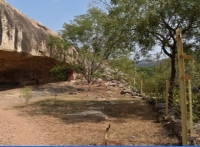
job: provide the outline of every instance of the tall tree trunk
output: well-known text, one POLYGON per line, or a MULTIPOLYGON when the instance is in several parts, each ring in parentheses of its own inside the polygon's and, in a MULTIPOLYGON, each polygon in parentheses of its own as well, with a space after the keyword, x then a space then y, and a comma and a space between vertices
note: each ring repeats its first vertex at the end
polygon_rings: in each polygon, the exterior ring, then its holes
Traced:
POLYGON ((168 104, 168 108, 171 109, 173 105, 174 99, 174 87, 175 83, 176 69, 175 67, 176 63, 176 55, 174 52, 171 57, 171 73, 169 85, 169 89, 168 93, 169 95, 168 99, 169 103, 168 104))

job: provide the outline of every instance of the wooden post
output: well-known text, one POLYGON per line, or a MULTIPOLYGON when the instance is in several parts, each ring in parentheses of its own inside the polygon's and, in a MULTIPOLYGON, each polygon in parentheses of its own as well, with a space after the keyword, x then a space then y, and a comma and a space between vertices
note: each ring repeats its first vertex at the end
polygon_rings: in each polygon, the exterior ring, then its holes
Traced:
POLYGON ((188 142, 187 129, 187 115, 186 98, 185 83, 185 79, 183 77, 185 76, 184 69, 184 60, 181 56, 183 55, 183 51, 182 36, 182 29, 180 28, 176 30, 176 37, 178 52, 178 58, 179 74, 180 89, 181 103, 181 113, 182 129, 182 145, 187 146, 188 142))
POLYGON ((166 80, 166 117, 168 114, 168 94, 169 86, 169 82, 170 81, 166 80))
POLYGON ((191 84, 191 80, 188 80, 188 84, 189 94, 189 104, 190 118, 190 135, 193 136, 194 134, 193 126, 193 122, 192 109, 192 97, 191 84))
POLYGON ((141 87, 140 92, 142 96, 143 91, 142 86, 143 88, 143 83, 141 79, 141 87))

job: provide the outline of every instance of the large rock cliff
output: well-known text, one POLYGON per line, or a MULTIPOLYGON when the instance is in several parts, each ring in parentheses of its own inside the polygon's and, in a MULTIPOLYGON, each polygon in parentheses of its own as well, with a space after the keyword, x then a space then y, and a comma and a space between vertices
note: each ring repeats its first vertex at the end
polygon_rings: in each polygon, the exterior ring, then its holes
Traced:
MULTIPOLYGON (((57 35, 57 33, 49 29, 43 25, 39 22, 31 19, 9 4, 4 0, 0 0, 0 85, 5 84, 9 85, 14 83, 23 85, 25 82, 30 81, 34 82, 35 79, 38 78, 45 80, 51 78, 49 70, 55 65, 59 62, 53 58, 54 54, 54 50, 48 47, 48 43, 49 35, 57 35)), ((72 53, 76 51, 72 48, 70 51, 72 53)), ((71 61, 72 59, 67 58, 71 61)))
POLYGON ((47 56, 51 56, 51 52, 47 45, 48 37, 50 35, 56 35, 56 33, 52 31, 40 23, 27 17, 26 15, 22 13, 18 10, 14 8, 4 0, 0 0, 0 17, 1 15, 0 24, 0 50, 8 51, 12 51, 28 53, 35 56, 42 56, 46 55, 47 56))

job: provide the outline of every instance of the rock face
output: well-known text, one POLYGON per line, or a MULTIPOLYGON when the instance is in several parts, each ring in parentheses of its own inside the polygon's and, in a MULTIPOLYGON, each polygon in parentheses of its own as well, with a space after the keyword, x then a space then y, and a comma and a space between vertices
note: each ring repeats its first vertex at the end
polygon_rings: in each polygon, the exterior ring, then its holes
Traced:
MULTIPOLYGON (((0 85, 11 84, 17 84, 15 83, 21 84, 26 81, 30 81, 39 78, 44 80, 50 78, 50 69, 59 62, 53 58, 56 50, 51 49, 48 45, 49 34, 54 36, 58 34, 57 33, 49 29, 40 23, 36 21, 29 18, 18 10, 14 8, 4 0, 0 0, 0 85)), ((68 51, 72 54, 76 54, 75 48, 68 51)), ((69 57, 65 60, 72 62, 74 58, 69 57)))
POLYGON ((73 114, 69 114, 68 117, 76 119, 81 119, 85 118, 90 119, 95 119, 99 121, 107 120, 108 118, 108 116, 107 116, 103 113, 101 111, 89 110, 91 111, 86 111, 73 114))
POLYGON ((26 53, 36 56, 43 56, 45 55, 50 57, 52 55, 52 51, 48 48, 47 43, 49 34, 50 35, 58 35, 40 23, 34 20, 32 20, 22 13, 16 9, 14 8, 4 0, 0 0, 0 17, 1 15, 0 24, 0 50, 9 51, 23 52, 26 53))

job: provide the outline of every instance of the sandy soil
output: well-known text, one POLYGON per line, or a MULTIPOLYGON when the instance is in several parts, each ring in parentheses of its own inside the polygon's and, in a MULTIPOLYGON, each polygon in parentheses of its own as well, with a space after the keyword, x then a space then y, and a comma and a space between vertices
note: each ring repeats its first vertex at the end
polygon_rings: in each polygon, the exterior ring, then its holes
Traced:
POLYGON ((94 85, 90 92, 84 91, 75 95, 70 95, 69 92, 74 92, 78 87, 85 88, 79 85, 73 85, 66 82, 62 82, 58 84, 58 90, 55 90, 56 83, 48 84, 36 87, 32 87, 34 96, 29 106, 24 108, 24 99, 19 98, 20 88, 3 91, 0 92, 0 145, 104 145, 104 140, 105 130, 109 123, 111 127, 109 132, 112 136, 107 145, 172 145, 178 143, 178 139, 169 132, 164 129, 162 125, 154 122, 155 118, 150 106, 146 105, 144 101, 139 98, 124 97, 119 94, 119 89, 115 88, 108 88, 104 86, 94 85), (93 102, 95 106, 100 106, 104 108, 102 111, 110 118, 104 121, 98 121, 91 119, 86 119, 79 121, 66 118, 67 114, 87 109, 86 103, 93 102), (50 105, 50 102, 53 102, 55 91, 58 91, 57 101, 58 99, 58 105, 50 105), (115 105, 106 105, 103 102, 112 100, 118 103, 115 105))

